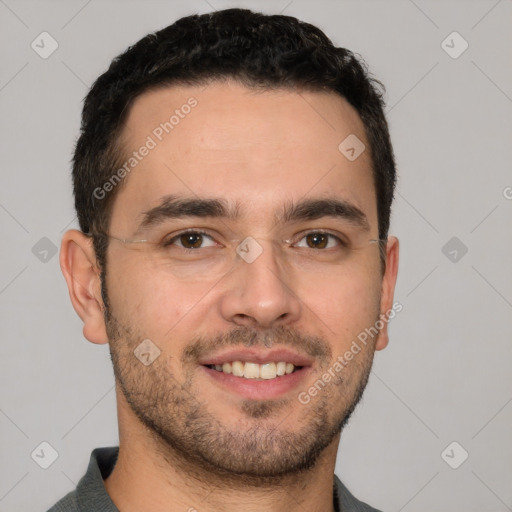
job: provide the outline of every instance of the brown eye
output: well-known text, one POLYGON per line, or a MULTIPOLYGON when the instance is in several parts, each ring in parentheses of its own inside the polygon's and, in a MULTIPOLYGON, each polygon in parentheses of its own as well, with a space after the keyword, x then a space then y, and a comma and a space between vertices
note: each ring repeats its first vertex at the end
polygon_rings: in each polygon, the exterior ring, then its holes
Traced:
POLYGON ((168 239, 162 244, 166 248, 172 248, 174 245, 185 249, 201 249, 215 246, 216 244, 215 240, 208 234, 198 231, 187 231, 168 239))
POLYGON ((303 236, 295 245, 296 247, 300 247, 308 249, 315 249, 319 250, 326 249, 331 249, 337 247, 341 247, 345 245, 343 241, 339 237, 329 233, 321 231, 311 231, 303 236))
POLYGON ((199 233, 185 233, 180 235, 179 239, 181 244, 184 248, 191 249, 195 249, 201 247, 203 240, 203 235, 199 233))
POLYGON ((328 246, 329 239, 329 235, 322 233, 314 233, 306 235, 306 239, 307 245, 311 248, 318 249, 322 249, 328 246))

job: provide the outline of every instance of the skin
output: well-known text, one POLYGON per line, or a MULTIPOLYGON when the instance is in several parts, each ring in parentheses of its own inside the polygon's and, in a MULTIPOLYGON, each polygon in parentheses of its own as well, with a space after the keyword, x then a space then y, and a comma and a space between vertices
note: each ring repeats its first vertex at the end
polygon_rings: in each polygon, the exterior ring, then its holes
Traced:
POLYGON ((338 144, 353 133, 369 147, 359 115, 344 99, 332 93, 281 90, 258 92, 228 81, 201 87, 171 87, 145 93, 134 101, 121 139, 126 150, 136 150, 160 123, 193 96, 199 104, 149 152, 124 181, 114 202, 109 233, 119 238, 141 239, 136 229, 143 213, 169 194, 186 197, 217 198, 240 202, 240 216, 236 220, 191 218, 172 221, 174 232, 186 228, 209 228, 233 254, 238 242, 251 235, 264 251, 250 264, 234 257, 226 268, 205 268, 199 261, 172 264, 149 244, 124 244, 114 240, 109 243, 106 282, 111 314, 104 315, 99 270, 90 238, 75 230, 68 231, 62 241, 61 264, 74 308, 84 322, 84 336, 93 343, 110 343, 116 377, 120 446, 119 460, 104 485, 115 504, 122 512, 183 510, 218 511, 239 509, 248 511, 333 510, 332 482, 340 432, 364 389, 375 351, 388 345, 387 325, 348 363, 343 372, 305 405, 300 403, 296 395, 312 386, 350 347, 355 337, 392 307, 398 264, 398 239, 389 237, 386 248, 386 270, 381 274, 378 246, 367 241, 378 236, 376 199, 368 150, 352 163, 339 152, 338 144), (299 387, 275 399, 249 400, 214 383, 193 355, 215 354, 221 348, 250 346, 263 351, 270 347, 291 347, 303 354, 316 347, 312 365, 299 387), (330 217, 291 223, 275 221, 284 204, 314 197, 334 197, 349 201, 365 214, 370 228, 366 233, 330 217), (340 231, 342 226, 359 248, 343 259, 322 259, 316 248, 292 248, 281 242, 307 230, 340 231), (148 337, 162 352, 148 367, 134 357, 133 350, 148 337))

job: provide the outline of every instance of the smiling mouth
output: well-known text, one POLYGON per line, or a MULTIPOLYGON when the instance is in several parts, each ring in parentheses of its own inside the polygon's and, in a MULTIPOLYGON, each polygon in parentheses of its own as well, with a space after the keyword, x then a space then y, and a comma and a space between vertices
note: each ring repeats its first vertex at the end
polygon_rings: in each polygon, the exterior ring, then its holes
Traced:
POLYGON ((298 366, 283 361, 260 364, 251 362, 234 361, 232 362, 226 362, 222 364, 215 364, 203 365, 216 371, 247 379, 260 380, 272 380, 295 372, 304 367, 298 366))

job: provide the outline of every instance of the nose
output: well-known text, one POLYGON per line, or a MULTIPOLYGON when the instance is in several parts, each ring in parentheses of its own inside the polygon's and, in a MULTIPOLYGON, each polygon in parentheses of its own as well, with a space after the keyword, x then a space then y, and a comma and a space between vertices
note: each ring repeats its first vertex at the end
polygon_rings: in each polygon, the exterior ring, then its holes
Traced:
MULTIPOLYGON (((255 259, 239 257, 227 280, 227 286, 221 300, 221 314, 226 321, 241 326, 268 328, 283 325, 288 325, 298 320, 301 313, 301 302, 295 291, 291 281, 292 275, 277 258, 271 242, 265 243, 258 241, 262 251, 255 259)), ((253 246, 250 250, 255 250, 253 246)))

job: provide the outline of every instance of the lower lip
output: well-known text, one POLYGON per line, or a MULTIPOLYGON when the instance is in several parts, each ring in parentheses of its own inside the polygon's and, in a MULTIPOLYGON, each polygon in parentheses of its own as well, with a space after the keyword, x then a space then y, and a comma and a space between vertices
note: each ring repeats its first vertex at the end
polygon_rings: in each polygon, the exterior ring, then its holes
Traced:
POLYGON ((271 399, 289 393, 300 386, 304 381, 309 372, 309 367, 304 367, 289 374, 266 380, 247 379, 243 377, 239 377, 202 366, 201 368, 205 371, 208 376, 228 391, 233 392, 247 398, 255 400, 271 399))

